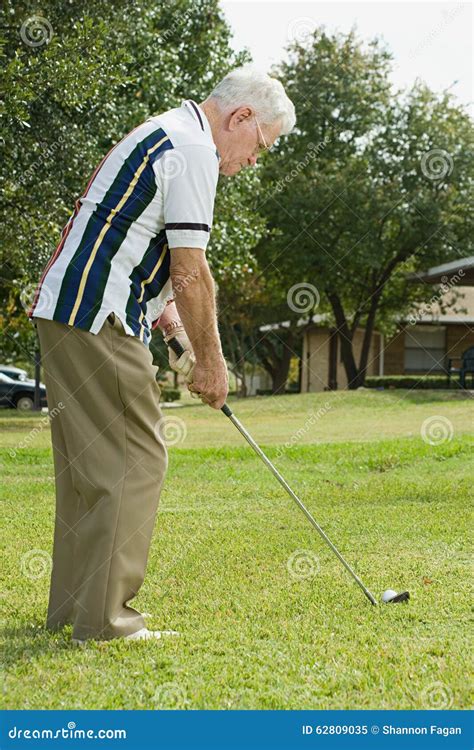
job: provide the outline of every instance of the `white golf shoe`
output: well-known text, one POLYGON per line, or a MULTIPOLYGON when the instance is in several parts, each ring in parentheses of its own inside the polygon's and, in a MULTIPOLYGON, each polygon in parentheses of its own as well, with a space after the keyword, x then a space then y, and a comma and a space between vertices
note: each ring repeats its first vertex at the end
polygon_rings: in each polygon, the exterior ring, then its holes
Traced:
MULTIPOLYGON (((152 631, 145 627, 133 633, 118 639, 110 639, 108 642, 116 640, 138 641, 147 640, 160 639, 167 636, 178 636, 179 632, 171 630, 156 631, 152 631)), ((75 645, 83 647, 87 644, 88 640, 85 640, 73 638, 71 642, 75 645)))
POLYGON ((147 628, 143 628, 138 631, 125 637, 126 640, 140 640, 159 639, 165 636, 177 636, 180 634, 176 631, 171 630, 157 631, 152 631, 147 628))

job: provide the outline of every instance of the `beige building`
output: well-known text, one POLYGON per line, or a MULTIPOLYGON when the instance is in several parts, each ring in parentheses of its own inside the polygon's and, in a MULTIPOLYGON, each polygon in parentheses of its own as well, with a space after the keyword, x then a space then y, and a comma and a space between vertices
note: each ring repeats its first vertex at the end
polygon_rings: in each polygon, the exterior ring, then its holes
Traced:
MULTIPOLYGON (((469 347, 474 346, 474 258, 467 258, 431 269, 419 278, 431 284, 442 284, 434 289, 432 299, 401 321, 398 332, 387 341, 379 332, 373 332, 368 361, 367 375, 440 375, 446 373, 449 359, 458 359, 469 347)), ((304 336, 302 357, 301 392, 309 392, 347 388, 347 379, 340 353, 340 345, 336 331, 328 326, 324 316, 315 315, 304 336)), ((363 330, 357 330, 354 339, 355 357, 358 362, 363 338, 363 330)))
MULTIPOLYGON (((303 340, 301 383, 301 392, 309 392, 342 389, 347 389, 347 378, 340 353, 340 343, 336 331, 324 324, 324 316, 313 316, 313 326, 308 327, 303 340)), ((384 343, 383 336, 377 332, 373 332, 368 361, 368 375, 383 375, 383 351, 384 343)), ((354 351, 357 362, 360 355, 363 338, 363 329, 358 329, 354 335, 354 351)))

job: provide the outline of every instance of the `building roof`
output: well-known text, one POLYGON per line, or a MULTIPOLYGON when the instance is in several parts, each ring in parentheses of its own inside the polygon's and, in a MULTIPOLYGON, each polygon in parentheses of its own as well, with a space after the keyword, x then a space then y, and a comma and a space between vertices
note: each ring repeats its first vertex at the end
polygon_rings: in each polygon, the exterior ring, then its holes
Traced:
MULTIPOLYGON (((297 322, 297 326, 309 325, 311 323, 317 325, 328 325, 330 320, 330 316, 328 312, 325 314, 315 314, 310 318, 300 318, 297 322)), ((291 321, 287 320, 270 324, 266 324, 259 327, 260 331, 264 332, 281 329, 282 328, 287 328, 291 325, 291 321)))
POLYGON ((411 274, 412 280, 419 280, 424 282, 433 284, 440 283, 449 283, 453 276, 460 278, 457 282, 465 286, 474 286, 474 256, 472 256, 453 261, 431 268, 424 272, 411 274))
MULTIPOLYGON (((409 274, 412 280, 423 281, 430 284, 442 284, 439 290, 434 289, 432 299, 416 308, 412 312, 402 318, 402 322, 412 321, 414 317, 418 323, 429 324, 474 324, 474 255, 430 268, 426 272, 409 274), (440 299, 447 310, 442 311, 440 304, 440 299)), ((298 320, 297 326, 312 324, 318 326, 326 326, 330 324, 330 313, 312 315, 311 320, 304 318, 298 320)), ((290 327, 289 320, 260 326, 259 330, 263 332, 290 327)))

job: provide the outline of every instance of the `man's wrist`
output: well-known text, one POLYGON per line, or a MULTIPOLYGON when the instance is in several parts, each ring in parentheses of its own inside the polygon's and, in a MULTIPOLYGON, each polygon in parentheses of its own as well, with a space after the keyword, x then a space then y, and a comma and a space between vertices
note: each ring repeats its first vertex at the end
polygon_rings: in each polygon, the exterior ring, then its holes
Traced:
POLYGON ((173 336, 179 332, 184 331, 184 326, 180 320, 172 320, 164 325, 161 330, 164 338, 167 339, 173 336))
POLYGON ((206 348, 202 349, 198 352, 195 351, 196 360, 199 365, 200 366, 206 369, 214 366, 218 362, 223 359, 223 355, 222 350, 220 343, 212 343, 214 344, 209 344, 206 348))

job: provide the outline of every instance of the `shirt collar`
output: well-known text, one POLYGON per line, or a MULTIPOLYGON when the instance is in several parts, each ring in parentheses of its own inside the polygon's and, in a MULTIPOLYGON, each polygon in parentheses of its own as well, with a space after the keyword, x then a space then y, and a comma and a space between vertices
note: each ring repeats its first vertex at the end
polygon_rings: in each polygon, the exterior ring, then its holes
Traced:
MULTIPOLYGON (((203 110, 194 100, 189 99, 182 101, 182 105, 190 112, 199 125, 203 132, 207 134, 211 141, 214 143, 212 135, 212 131, 208 119, 203 110)), ((216 147, 216 155, 220 161, 220 156, 218 151, 216 147)))

